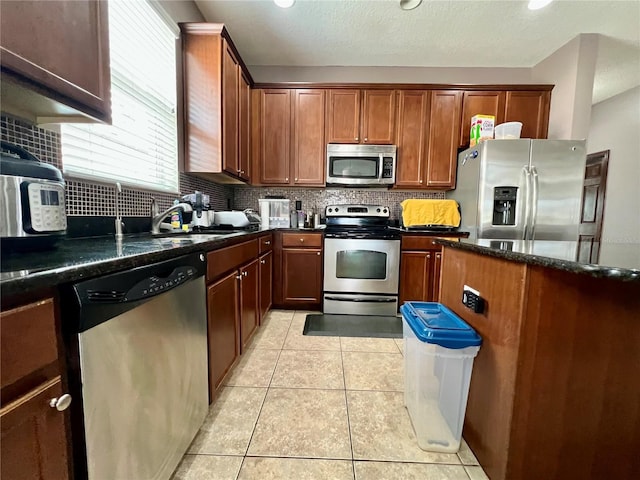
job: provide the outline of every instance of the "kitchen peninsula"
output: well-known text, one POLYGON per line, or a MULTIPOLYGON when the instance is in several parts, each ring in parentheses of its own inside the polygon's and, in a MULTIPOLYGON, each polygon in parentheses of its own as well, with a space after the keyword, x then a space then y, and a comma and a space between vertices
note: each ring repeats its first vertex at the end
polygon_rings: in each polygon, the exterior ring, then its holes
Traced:
POLYGON ((475 328, 483 338, 483 344, 474 364, 464 428, 464 437, 491 479, 520 479, 637 478, 640 474, 640 458, 637 454, 640 437, 640 384, 638 377, 640 364, 640 244, 599 244, 599 261, 579 262, 579 245, 575 242, 468 240, 453 241, 440 239, 435 242, 443 245, 441 292, 440 300, 475 328), (463 285, 476 289, 485 301, 484 311, 476 314, 461 303, 463 285))

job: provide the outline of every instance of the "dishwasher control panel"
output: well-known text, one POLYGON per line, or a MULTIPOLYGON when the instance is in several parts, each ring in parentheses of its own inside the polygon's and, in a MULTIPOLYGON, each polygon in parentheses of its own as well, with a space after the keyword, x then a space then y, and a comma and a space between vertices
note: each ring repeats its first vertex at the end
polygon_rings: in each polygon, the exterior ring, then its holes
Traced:
POLYGON ((195 268, 191 266, 182 266, 174 269, 169 276, 165 277, 152 276, 141 281, 134 285, 127 293, 123 301, 134 301, 159 294, 164 291, 169 290, 181 284, 195 276, 196 272, 195 268))

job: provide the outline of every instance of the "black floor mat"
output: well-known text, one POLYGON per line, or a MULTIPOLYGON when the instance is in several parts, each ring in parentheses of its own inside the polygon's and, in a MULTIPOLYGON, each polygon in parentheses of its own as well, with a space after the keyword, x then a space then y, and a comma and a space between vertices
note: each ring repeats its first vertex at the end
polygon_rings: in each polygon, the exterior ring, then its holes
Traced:
POLYGON ((363 337, 386 338, 402 338, 403 334, 402 329, 402 318, 394 316, 370 316, 348 315, 324 314, 308 314, 305 321, 303 335, 327 336, 363 337))

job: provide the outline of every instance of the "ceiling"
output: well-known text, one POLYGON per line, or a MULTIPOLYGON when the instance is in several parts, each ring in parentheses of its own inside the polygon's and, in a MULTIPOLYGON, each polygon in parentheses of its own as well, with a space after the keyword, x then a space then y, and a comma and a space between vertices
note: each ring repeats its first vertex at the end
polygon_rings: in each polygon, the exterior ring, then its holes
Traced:
POLYGON ((510 67, 531 68, 580 33, 601 33, 594 83, 593 104, 640 84, 640 1, 581 1, 558 0, 541 10, 529 11, 525 1, 459 0, 423 0, 419 7, 410 11, 401 10, 397 0, 297 0, 293 7, 286 9, 279 8, 270 0, 194 0, 207 21, 225 23, 245 63, 250 66, 387 66, 436 67, 510 67))

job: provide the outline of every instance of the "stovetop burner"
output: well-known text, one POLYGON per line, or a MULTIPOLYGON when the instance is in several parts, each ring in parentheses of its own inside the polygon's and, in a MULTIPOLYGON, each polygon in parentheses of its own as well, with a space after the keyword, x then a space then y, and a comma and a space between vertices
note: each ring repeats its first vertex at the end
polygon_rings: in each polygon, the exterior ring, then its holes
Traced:
POLYGON ((389 208, 381 205, 359 205, 331 205, 326 208, 326 222, 325 237, 330 238, 378 239, 400 239, 400 233, 389 228, 389 208))

